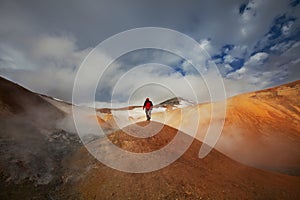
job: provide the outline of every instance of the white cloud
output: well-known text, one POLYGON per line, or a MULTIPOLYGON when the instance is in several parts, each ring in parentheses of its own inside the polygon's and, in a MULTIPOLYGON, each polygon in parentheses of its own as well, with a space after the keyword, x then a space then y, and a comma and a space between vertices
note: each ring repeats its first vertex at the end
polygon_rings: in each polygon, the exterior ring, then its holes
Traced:
POLYGON ((239 93, 243 93, 248 92, 252 90, 256 90, 253 88, 263 88, 267 86, 267 85, 271 83, 270 80, 272 80, 272 74, 278 74, 278 71, 264 71, 262 67, 261 67, 269 56, 267 53, 263 52, 258 52, 249 58, 241 68, 237 70, 226 75, 225 83, 232 85, 234 82, 239 83, 228 91, 229 95, 235 95, 239 93))
POLYGON ((250 21, 251 20, 256 17, 257 13, 257 8, 259 8, 259 7, 262 2, 261 0, 253 0, 249 1, 247 5, 243 14, 242 15, 243 20, 246 22, 250 21))
POLYGON ((275 51, 283 52, 288 50, 295 42, 296 41, 287 41, 279 43, 278 43, 271 47, 270 46, 270 50, 275 51))
POLYGON ((299 47, 300 45, 300 41, 299 41, 295 43, 294 43, 292 47, 293 48, 299 47))
POLYGON ((53 59, 57 60, 62 59, 62 60, 69 56, 69 55, 74 53, 75 50, 76 52, 76 47, 74 39, 70 37, 62 36, 57 36, 43 35, 39 37, 37 37, 37 38, 33 44, 32 52, 31 52, 33 56, 37 57, 37 59, 45 58, 48 59, 53 59))
POLYGON ((78 50, 75 40, 69 37, 57 35, 55 36, 50 36, 42 35, 33 42, 28 45, 26 50, 18 49, 19 50, 13 49, 8 45, 0 44, 0 52, 6 56, 1 56, 2 62, 0 66, 0 71, 3 75, 36 92, 50 95, 65 100, 70 101, 75 76, 78 68, 85 57, 90 50, 88 49, 82 50, 78 50))
POLYGON ((225 64, 224 67, 229 71, 234 69, 228 64, 225 64))
POLYGON ((225 57, 224 55, 224 63, 230 63, 234 61, 236 59, 230 55, 226 55, 225 57))
POLYGON ((35 65, 31 62, 29 61, 27 57, 21 50, 17 49, 14 48, 7 44, 3 43, 1 44, 0 45, 0 56, 1 54, 0 61, 0 70, 1 68, 16 69, 14 70, 21 69, 34 69, 35 65))
POLYGON ((233 72, 226 75, 226 78, 229 79, 235 80, 239 80, 243 78, 246 71, 247 71, 245 67, 243 67, 233 72))
POLYGON ((269 55, 267 53, 263 52, 259 52, 255 54, 250 57, 249 60, 244 64, 247 66, 255 66, 263 64, 263 62, 267 59, 269 55))
POLYGON ((248 50, 247 48, 249 47, 245 45, 238 45, 234 46, 234 48, 230 51, 230 55, 234 57, 243 58, 248 50))
POLYGON ((285 35, 289 35, 291 30, 292 26, 294 23, 293 21, 290 21, 282 27, 282 33, 285 35))
POLYGON ((298 64, 300 62, 300 58, 297 59, 293 60, 290 62, 293 64, 298 64))
MULTIPOLYGON (((150 97, 156 102, 160 102, 169 98, 176 96, 182 97, 197 102, 203 102, 209 100, 209 95, 207 89, 203 80, 200 76, 196 75, 191 75, 183 76, 178 73, 174 73, 174 70, 172 68, 165 66, 161 66, 153 64, 146 64, 132 69, 122 76, 118 78, 118 82, 112 84, 114 93, 113 92, 114 101, 132 101, 137 103, 142 100, 146 97, 150 97), (155 72, 158 70, 163 70, 169 73, 159 74, 155 72)), ((110 82, 105 82, 108 84, 110 82)))
POLYGON ((199 42, 199 46, 207 51, 209 51, 211 49, 211 45, 209 40, 207 39, 203 39, 199 42))

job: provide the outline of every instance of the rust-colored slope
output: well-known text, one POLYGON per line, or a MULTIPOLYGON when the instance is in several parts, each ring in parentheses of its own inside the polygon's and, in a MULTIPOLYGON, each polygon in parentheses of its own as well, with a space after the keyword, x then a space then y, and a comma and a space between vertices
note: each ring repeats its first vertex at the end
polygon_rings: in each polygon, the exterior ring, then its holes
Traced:
MULTIPOLYGON (((245 166, 234 161, 214 150, 204 159, 198 159, 198 152, 202 143, 195 139, 187 151, 176 161, 170 165, 160 170, 148 173, 138 174, 125 173, 110 168, 91 158, 87 153, 85 149, 81 149, 77 154, 67 160, 70 169, 76 170, 81 179, 75 180, 69 189, 69 192, 78 192, 85 199, 242 199, 300 199, 300 193, 299 189, 300 183, 300 178, 287 176, 259 170, 245 166), (83 172, 83 169, 88 171, 83 172)), ((147 152, 159 149, 167 144, 176 135, 177 130, 168 126, 164 125, 160 131, 156 135, 149 138, 138 138, 128 135, 121 130, 109 135, 110 141, 128 151, 139 152, 147 152)), ((146 126, 146 132, 157 128, 161 124, 153 122, 148 125, 147 122, 137 123, 138 126, 146 126)), ((126 131, 135 131, 136 129, 132 125, 126 128, 126 131)), ((101 139, 95 143, 101 143, 101 139)), ((185 137, 191 137, 186 134, 185 137)))
POLYGON ((220 150, 231 157, 250 165, 262 168, 281 171, 281 172, 300 175, 300 86, 300 81, 270 89, 241 95, 231 98, 227 102, 227 111, 226 120, 221 140, 218 145, 220 150))
MULTIPOLYGON (((259 168, 277 171, 294 175, 300 175, 300 84, 300 80, 292 83, 269 89, 240 95, 227 99, 227 109, 224 128, 216 146, 219 151, 236 160, 245 164, 259 168)), ((191 121, 199 114, 200 120, 196 138, 203 142, 206 135, 210 121, 212 105, 217 108, 222 104, 218 103, 212 104, 201 104, 197 106, 190 107, 168 111, 164 113, 154 113, 152 118, 157 121, 164 123, 175 128, 179 128, 184 132, 192 135, 194 130, 190 127, 191 121)), ((221 116, 217 113, 212 116, 218 122, 221 116)))

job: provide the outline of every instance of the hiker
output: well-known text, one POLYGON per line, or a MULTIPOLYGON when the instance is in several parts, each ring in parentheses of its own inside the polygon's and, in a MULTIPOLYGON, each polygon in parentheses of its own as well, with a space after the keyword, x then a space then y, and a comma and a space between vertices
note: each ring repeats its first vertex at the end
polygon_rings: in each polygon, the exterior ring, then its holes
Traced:
POLYGON ((145 103, 144 101, 143 111, 145 108, 146 118, 147 116, 147 121, 150 121, 151 117, 151 113, 153 106, 152 102, 148 99, 150 98, 146 98, 145 103))

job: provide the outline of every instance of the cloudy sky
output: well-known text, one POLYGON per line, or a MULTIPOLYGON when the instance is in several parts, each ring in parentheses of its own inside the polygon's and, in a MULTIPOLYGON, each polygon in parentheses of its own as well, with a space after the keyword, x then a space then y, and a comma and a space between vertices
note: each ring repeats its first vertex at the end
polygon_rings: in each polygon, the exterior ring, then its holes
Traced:
MULTIPOLYGON (((161 27, 176 30, 193 38, 211 56, 205 60, 203 68, 209 73, 212 62, 216 64, 222 76, 227 96, 261 89, 278 85, 300 79, 300 73, 300 0, 251 0, 211 1, 191 0, 187 1, 155 0, 148 1, 138 0, 126 0, 122 1, 108 0, 87 0, 83 1, 77 0, 44 1, 36 0, 0 0, 0 75, 16 82, 34 91, 56 97, 71 102, 74 79, 79 68, 86 57, 99 43, 112 36, 126 30, 143 27, 161 27)), ((173 94, 191 99, 192 93, 186 88, 192 86, 199 102, 204 101, 209 101, 209 94, 203 80, 203 74, 195 73, 194 69, 183 59, 170 53, 153 49, 144 49, 123 55, 110 66, 106 68, 104 76, 100 80, 96 95, 96 101, 109 101, 114 90, 118 101, 125 101, 129 99, 133 102, 144 96, 149 96, 157 101, 168 98, 173 94), (142 80, 149 80, 152 84, 142 85, 142 80), (151 64, 146 63, 161 63, 161 65, 151 64), (183 82, 189 81, 189 86, 183 82)), ((189 49, 185 49, 194 58, 205 58, 199 53, 189 49)), ((82 84, 88 89, 91 80, 87 78, 82 84)), ((163 40, 158 37, 156 42, 163 40)))

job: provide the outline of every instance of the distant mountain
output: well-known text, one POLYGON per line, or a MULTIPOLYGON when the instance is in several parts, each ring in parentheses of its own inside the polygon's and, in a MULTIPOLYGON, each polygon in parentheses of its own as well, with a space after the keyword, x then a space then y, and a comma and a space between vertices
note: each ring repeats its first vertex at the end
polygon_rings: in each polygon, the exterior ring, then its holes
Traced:
POLYGON ((197 104, 193 102, 180 97, 175 97, 170 99, 169 99, 156 105, 156 107, 163 107, 169 109, 181 108, 194 105, 197 104))

